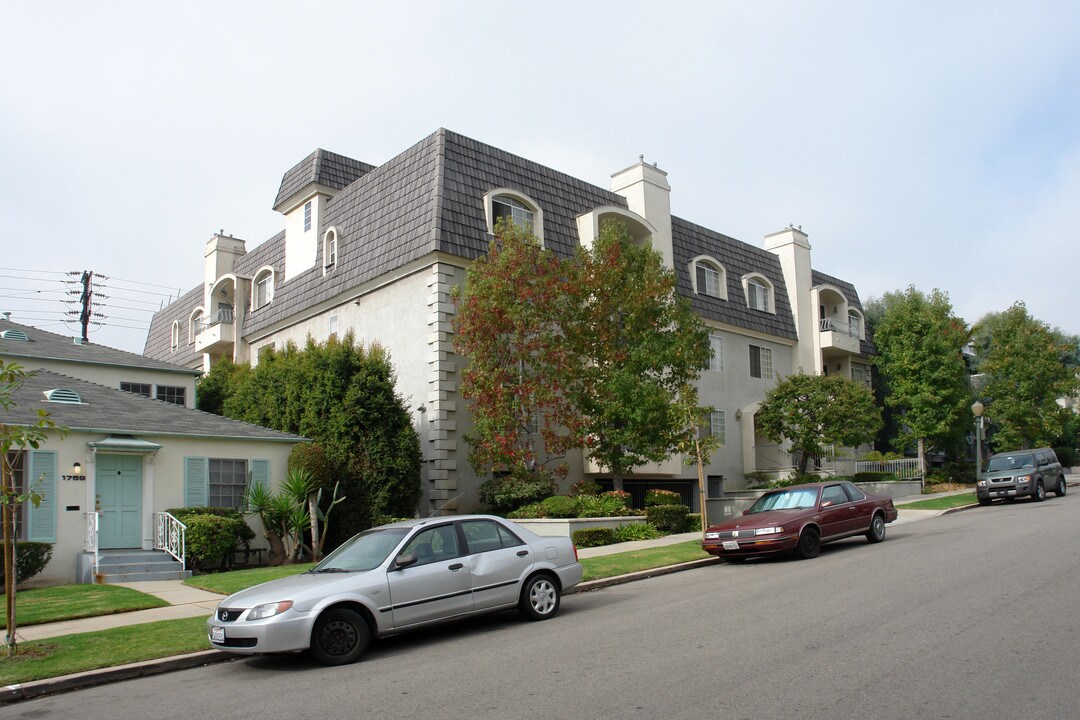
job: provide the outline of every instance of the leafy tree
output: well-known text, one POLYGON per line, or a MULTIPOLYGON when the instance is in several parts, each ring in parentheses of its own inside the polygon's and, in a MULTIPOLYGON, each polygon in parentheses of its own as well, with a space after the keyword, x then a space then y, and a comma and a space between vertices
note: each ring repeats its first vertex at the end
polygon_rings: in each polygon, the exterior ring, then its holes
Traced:
POLYGON ((624 223, 611 220, 602 223, 600 234, 589 250, 580 250, 575 259, 573 312, 564 328, 578 362, 580 381, 571 385, 572 400, 583 419, 584 440, 592 459, 611 473, 615 490, 622 490, 622 478, 644 463, 663 461, 677 450, 688 426, 679 406, 682 389, 694 384, 709 361, 708 333, 686 299, 677 295, 675 273, 664 266, 660 254, 649 247, 636 246, 624 223))
POLYGON ((470 446, 470 463, 478 470, 489 467, 510 471, 512 483, 516 477, 529 485, 528 474, 539 466, 556 462, 555 473, 565 475, 565 452, 580 442, 581 417, 570 402, 566 390, 575 379, 579 361, 570 351, 563 329, 572 301, 570 264, 544 248, 532 234, 513 223, 500 221, 488 253, 470 266, 464 287, 453 296, 458 309, 454 321, 456 351, 470 361, 461 376, 460 394, 471 404, 474 428, 465 438, 470 446))
POLYGON ((883 309, 877 317, 874 338, 879 353, 877 364, 885 382, 885 403, 900 415, 894 445, 899 451, 917 444, 919 464, 925 470, 925 455, 927 446, 949 451, 961 444, 970 425, 970 406, 972 399, 969 377, 962 350, 969 337, 964 321, 955 316, 947 294, 935 288, 928 296, 910 285, 906 290, 885 294, 882 301, 883 309))
POLYGON ((228 358, 223 358, 211 366, 210 371, 198 379, 196 391, 196 405, 197 409, 219 415, 224 415, 223 405, 232 388, 236 387, 239 383, 243 374, 251 370, 250 366, 237 364, 228 358))
POLYGON ((1023 303, 1016 303, 1008 311, 982 319, 977 326, 979 338, 988 337, 988 342, 977 347, 983 380, 981 392, 987 400, 987 415, 995 425, 989 442, 995 451, 1046 445, 1064 433, 1067 411, 1058 404, 1058 398, 1073 396, 1078 389, 1076 369, 1068 364, 1076 350, 1075 341, 1032 317, 1023 303))
MULTIPOLYGON (((15 471, 20 457, 27 448, 37 448, 46 440, 49 431, 54 431, 61 437, 66 434, 66 428, 58 427, 45 410, 37 409, 37 421, 28 425, 10 425, 0 421, 0 511, 2 523, 3 551, 5 555, 3 563, 7 657, 14 656, 17 647, 16 598, 16 576, 17 566, 15 532, 15 518, 20 504, 29 501, 37 508, 43 498, 35 485, 35 479, 27 478, 26 488, 18 489, 15 480, 15 471)), ((33 373, 14 363, 6 363, 0 360, 0 409, 9 409, 15 405, 14 394, 33 373)))
POLYGON ((380 345, 357 345, 351 332, 340 340, 333 338, 321 345, 310 338, 302 350, 290 342, 280 349, 262 351, 257 366, 238 375, 240 381, 231 387, 222 407, 226 416, 309 437, 320 444, 345 497, 335 514, 336 522, 328 531, 326 542, 330 548, 386 516, 413 516, 420 496, 420 446, 406 402, 396 391, 394 371, 388 354, 380 345))
POLYGON ((701 407, 697 405, 697 392, 695 387, 687 384, 681 389, 679 400, 676 406, 679 418, 684 428, 684 432, 678 443, 678 450, 684 455, 683 462, 687 465, 695 465, 697 472, 697 482, 701 519, 701 527, 703 534, 709 525, 707 514, 705 468, 711 461, 712 454, 720 447, 719 438, 708 431, 707 419, 712 411, 712 407, 701 407))
POLYGON ((881 424, 880 411, 874 402, 872 394, 864 386, 841 376, 818 376, 799 373, 784 378, 766 396, 755 417, 756 426, 773 441, 790 440, 793 451, 799 453, 798 476, 805 476, 809 458, 822 454, 827 445, 856 446, 872 439, 881 424))

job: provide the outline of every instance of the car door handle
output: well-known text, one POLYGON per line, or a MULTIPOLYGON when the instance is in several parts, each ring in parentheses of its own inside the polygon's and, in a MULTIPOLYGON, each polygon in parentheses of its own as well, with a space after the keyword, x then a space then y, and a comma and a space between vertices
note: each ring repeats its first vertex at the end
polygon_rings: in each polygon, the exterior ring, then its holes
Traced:
POLYGON ((461 563, 456 563, 449 566, 449 570, 456 572, 464 567, 465 566, 461 563))
POLYGON ((529 553, 527 550, 517 551, 517 556, 520 557, 526 557, 529 553))

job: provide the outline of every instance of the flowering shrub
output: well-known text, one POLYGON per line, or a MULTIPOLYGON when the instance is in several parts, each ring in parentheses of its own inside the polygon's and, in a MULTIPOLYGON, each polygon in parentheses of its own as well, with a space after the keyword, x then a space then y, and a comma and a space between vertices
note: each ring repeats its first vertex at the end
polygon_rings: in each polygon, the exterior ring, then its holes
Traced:
POLYGON ((646 491, 645 507, 668 505, 679 505, 683 502, 680 494, 674 491, 659 489, 650 489, 646 491))
POLYGON ((599 495, 601 491, 599 484, 589 479, 584 479, 573 484, 566 495, 572 496, 591 495, 599 495))
POLYGON ((629 492, 621 490, 611 490, 601 494, 602 497, 607 497, 618 498, 623 504, 624 508, 630 508, 632 500, 631 494, 629 492))

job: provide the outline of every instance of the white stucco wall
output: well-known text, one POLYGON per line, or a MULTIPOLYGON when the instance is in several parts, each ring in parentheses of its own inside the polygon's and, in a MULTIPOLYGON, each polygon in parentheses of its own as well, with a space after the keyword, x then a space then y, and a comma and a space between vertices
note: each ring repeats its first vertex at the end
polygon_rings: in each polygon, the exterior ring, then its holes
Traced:
POLYGON ((27 369, 48 371, 119 389, 122 382, 149 384, 155 386, 185 387, 186 407, 195 407, 195 387, 196 375, 189 373, 180 373, 158 370, 112 365, 104 365, 58 360, 40 360, 18 357, 17 361, 27 369))

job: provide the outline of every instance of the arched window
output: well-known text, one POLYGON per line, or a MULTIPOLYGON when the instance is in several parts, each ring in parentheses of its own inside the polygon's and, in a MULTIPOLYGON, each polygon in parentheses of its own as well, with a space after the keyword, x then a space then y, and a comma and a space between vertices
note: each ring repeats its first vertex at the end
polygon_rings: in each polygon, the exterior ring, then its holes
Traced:
POLYGON ((542 212, 538 204, 530 198, 522 193, 508 188, 502 188, 488 192, 485 196, 485 214, 489 233, 493 233, 500 219, 505 218, 507 222, 511 222, 523 230, 532 234, 543 243, 543 225, 542 212))
POLYGON ((194 343, 196 337, 204 330, 205 325, 204 316, 204 312, 202 308, 196 308, 192 313, 189 319, 189 331, 188 344, 194 343))
POLYGON ((260 270, 254 278, 252 290, 253 294, 252 303, 253 308, 258 309, 272 302, 274 291, 274 272, 272 268, 266 268, 260 270))
POLYGON ((765 312, 775 312, 772 284, 763 276, 755 274, 743 276, 743 284, 748 307, 765 312))
POLYGON ((720 263, 711 257, 700 256, 691 261, 690 267, 693 289, 696 294, 705 295, 727 300, 727 284, 726 271, 720 263))
POLYGON ((337 263, 339 248, 339 233, 336 226, 332 226, 324 233, 322 250, 323 252, 323 271, 324 275, 333 270, 337 263))
POLYGON ((180 333, 179 328, 179 322, 175 319, 172 324, 170 342, 170 347, 171 351, 175 352, 179 345, 179 337, 180 333))

